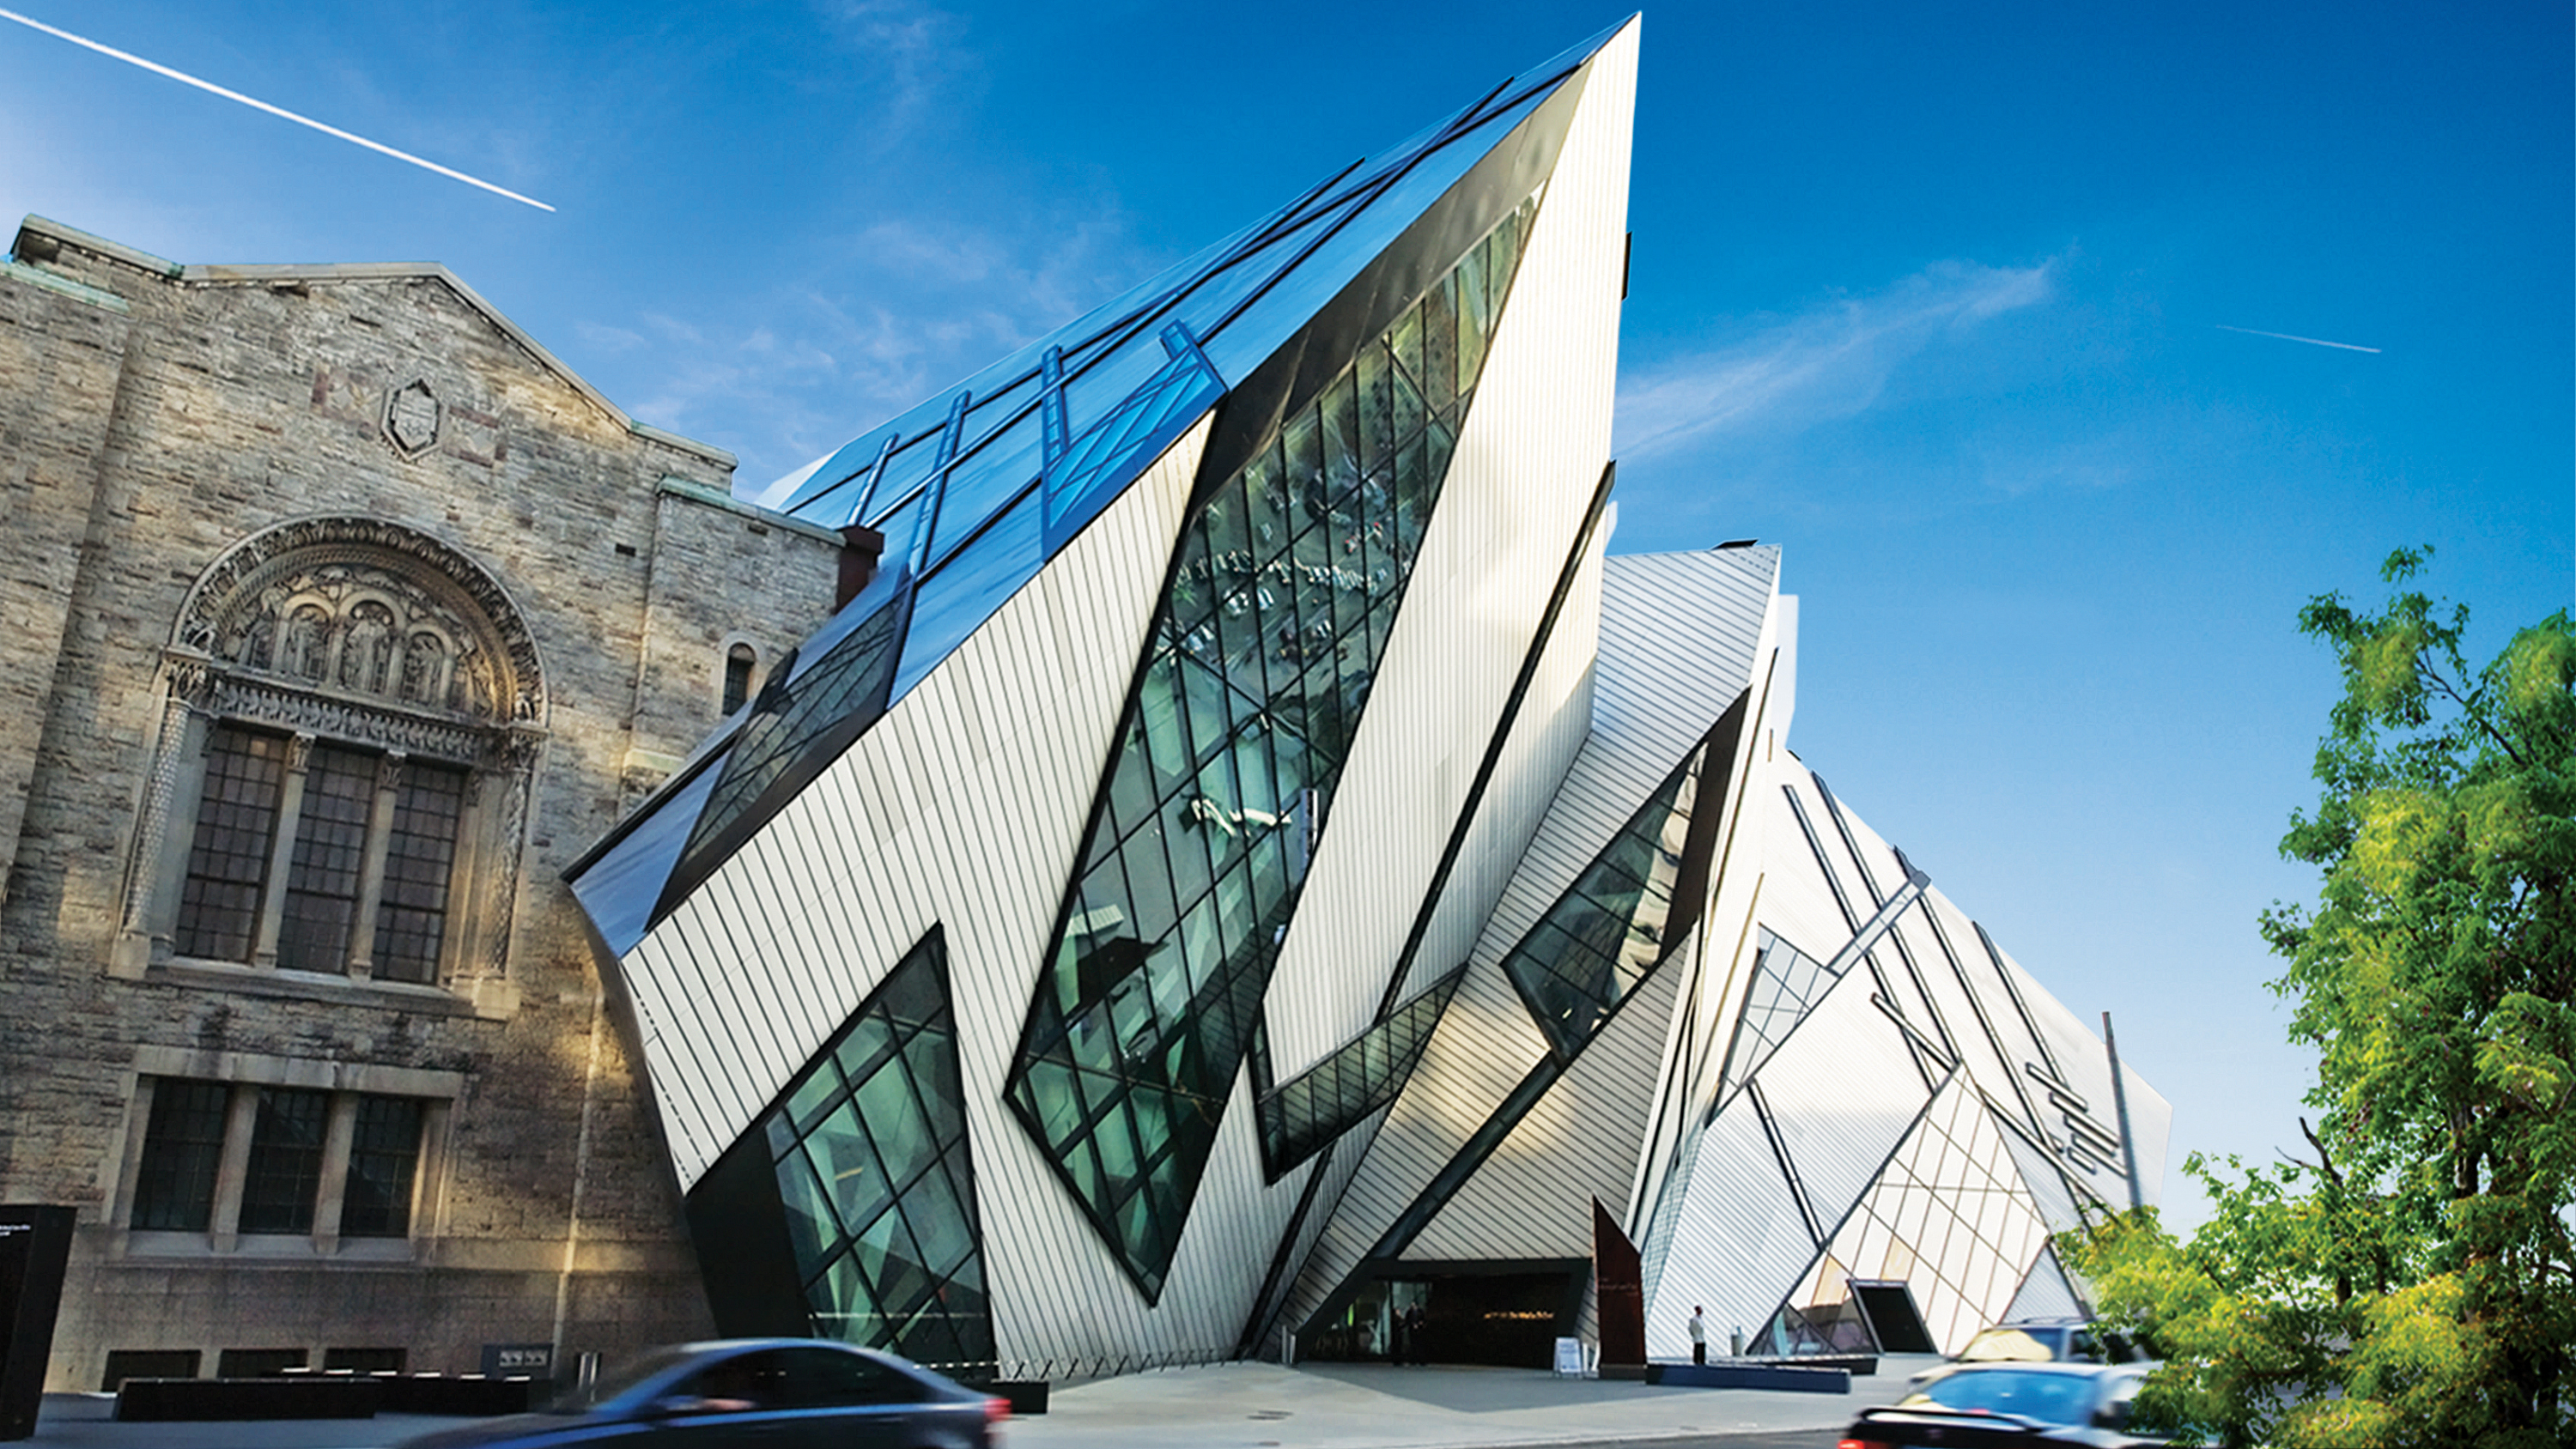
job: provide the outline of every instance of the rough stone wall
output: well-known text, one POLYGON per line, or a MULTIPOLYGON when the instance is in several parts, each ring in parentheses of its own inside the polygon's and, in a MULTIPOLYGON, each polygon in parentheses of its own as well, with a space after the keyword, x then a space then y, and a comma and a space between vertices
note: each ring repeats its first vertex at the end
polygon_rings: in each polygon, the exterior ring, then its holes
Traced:
POLYGON ((722 502, 731 460, 631 425, 435 271, 388 268, 186 270, 32 223, 0 281, 0 498, 12 545, 0 558, 0 782, 9 875, 0 915, 0 1200, 77 1205, 82 1224, 48 1386, 95 1389, 109 1349, 198 1348, 209 1373, 221 1348, 405 1347, 413 1369, 473 1370, 481 1344, 543 1342, 610 1353, 706 1330, 706 1315, 670 1177, 650 1134, 644 1085, 602 1012, 592 941, 560 873, 717 720, 723 649, 708 634, 748 639, 770 660, 829 614, 837 556, 814 532, 722 502), (325 514, 390 520, 445 542, 499 582, 536 640, 548 703, 527 806, 502 991, 444 1000, 332 980, 217 981, 166 966, 112 970, 137 832, 169 695, 163 654, 188 589, 227 548, 271 526, 325 514), (148 1048, 462 1074, 435 1186, 415 1225, 410 1262, 370 1263, 294 1250, 144 1254, 111 1217, 129 1138, 140 1136, 137 1051, 148 1048), (439 403, 437 435, 387 427, 387 397, 418 380, 439 403))

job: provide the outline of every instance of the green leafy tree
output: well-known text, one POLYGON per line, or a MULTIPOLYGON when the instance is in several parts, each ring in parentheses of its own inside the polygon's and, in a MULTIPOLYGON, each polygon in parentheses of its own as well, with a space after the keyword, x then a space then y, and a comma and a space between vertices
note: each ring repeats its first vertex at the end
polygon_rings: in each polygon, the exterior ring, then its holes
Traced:
POLYGON ((2151 1209, 2116 1216, 2070 1238, 2065 1249, 2093 1281, 2104 1314, 2147 1336, 2170 1362, 2141 1397, 2142 1413, 2222 1442, 2309 1446, 2533 1446, 2576 1443, 2576 1212, 2576 719, 2576 629, 2565 610, 2519 632, 2496 660, 2473 671, 2462 651, 2469 613, 2407 588, 2432 551, 2398 550, 2382 570, 2394 593, 2375 614, 2325 594, 2302 609, 2299 628, 2333 647, 2345 684, 2315 761, 2323 795, 2313 814, 2295 812, 2281 851, 2323 872, 2318 903, 2265 911, 2262 934, 2287 967, 2271 988, 2292 1004, 2290 1035, 2321 1054, 2304 1154, 2264 1166, 2191 1157, 2185 1166, 2211 1196, 2215 1215, 2185 1243, 2164 1232, 2151 1209))

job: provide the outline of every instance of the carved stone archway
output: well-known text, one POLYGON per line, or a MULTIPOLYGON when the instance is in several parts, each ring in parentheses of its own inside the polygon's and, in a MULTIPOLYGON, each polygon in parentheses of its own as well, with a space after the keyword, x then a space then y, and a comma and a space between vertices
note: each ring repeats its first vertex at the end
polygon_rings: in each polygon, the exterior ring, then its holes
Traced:
MULTIPOLYGON (((517 604, 488 572, 454 547, 417 530, 379 519, 316 516, 270 527, 229 547, 193 584, 179 609, 165 656, 166 703, 160 746, 129 869, 120 968, 132 974, 169 960, 210 733, 219 726, 247 727, 381 754, 389 771, 406 760, 464 770, 468 819, 455 845, 461 915, 438 980, 481 997, 507 977, 507 952, 535 762, 547 711, 545 676, 534 639, 517 604)), ((366 952, 353 948, 350 974, 366 974, 366 952)))
POLYGON ((319 517, 292 521, 251 536, 226 551, 192 586, 174 626, 170 649, 175 660, 195 656, 216 667, 270 677, 328 695, 388 698, 403 708, 488 723, 543 724, 546 711, 543 672, 534 640, 517 605, 486 571, 443 541, 399 524, 367 518, 319 517), (378 661, 349 651, 371 624, 383 633, 366 644, 404 662, 380 671, 378 661), (452 653, 424 667, 409 648, 423 634, 452 653))

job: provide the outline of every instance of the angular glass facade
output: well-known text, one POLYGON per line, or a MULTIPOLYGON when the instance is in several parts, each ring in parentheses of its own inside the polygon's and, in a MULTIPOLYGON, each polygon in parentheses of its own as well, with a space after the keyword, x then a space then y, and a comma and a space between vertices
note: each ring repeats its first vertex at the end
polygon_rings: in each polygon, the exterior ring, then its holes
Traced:
MULTIPOLYGON (((1783 749, 1796 614, 1777 595, 1778 550, 1755 545, 1632 558, 1603 549, 1634 43, 1627 33, 1519 80, 1114 303, 924 402, 768 496, 807 524, 880 532, 884 568, 573 878, 620 972, 720 1333, 827 1333, 1021 1378, 1229 1358, 1322 1333, 1426 1262, 1484 1261, 1411 1284, 1434 1315, 1496 1305, 1459 1285, 1590 1252, 1603 1239, 1589 1196, 1628 1193, 1649 1350, 1669 1357, 1689 1303, 1734 1323, 1838 1331, 1826 1279, 1857 1275, 1856 1303, 1900 1280, 1936 1326, 2001 1309, 2041 1246, 1881 1192, 1941 1073, 1962 1076, 2050 1210, 2085 1200, 2035 1101, 2076 1114, 2114 1094, 2082 1024, 1974 950, 1977 931, 1783 749), (1265 1052, 1294 992, 1299 1019, 1350 1022, 1352 1038, 1300 1036, 1293 1078, 1274 1081, 1265 1052), (1486 366, 1508 292, 1512 364, 1486 366), (1836 924, 1821 963, 1786 944, 1836 924), (1293 928, 1298 966, 1273 978, 1293 928)), ((174 1091, 136 1198, 160 1217, 206 1151, 174 1091)), ((1901 1169, 1981 1215, 2005 1196, 1934 1159, 1901 1169)))
POLYGON ((1006 1097, 1148 1297, 1159 1293, 1341 771, 1441 487, 1538 199, 1526 199, 1275 433, 1249 463, 1202 499, 1185 528, 1113 761, 1028 1019, 1006 1097))
POLYGON ((1258 1103, 1263 1151, 1269 1177, 1274 1181, 1319 1151, 1374 1112, 1392 1103, 1409 1079, 1465 972, 1461 969, 1436 982, 1302 1074, 1262 1094, 1258 1103))
POLYGON ((1683 869, 1690 820, 1706 750, 1704 746, 1683 763, 1626 823, 1572 885, 1509 953, 1503 968, 1561 1060, 1570 1061, 1605 1020, 1647 976, 1665 953, 1664 928, 1674 908, 1674 887, 1683 869))
MULTIPOLYGON (((571 872, 575 891, 620 954, 729 857, 742 841, 983 624, 1150 463, 1297 334, 1553 99, 1598 43, 1572 50, 1384 153, 1329 177, 1283 209, 857 439, 772 490, 776 507, 824 528, 866 527, 881 535, 883 567, 872 583, 778 668, 763 698, 571 872), (677 830, 655 817, 664 812, 695 814, 677 830)), ((1420 391, 1439 382, 1416 366, 1413 404, 1438 406, 1420 391)))
POLYGON ((935 930, 905 958, 762 1123, 814 1332, 936 1364, 990 1363, 996 1355, 982 1266, 981 1241, 943 939, 935 930))
POLYGON ((830 645, 821 658, 791 682, 780 678, 764 690, 743 722, 691 834, 674 879, 692 884, 730 851, 721 842, 775 786, 800 783, 791 773, 797 765, 826 761, 884 710, 902 630, 903 597, 895 594, 855 621, 859 625, 830 645))

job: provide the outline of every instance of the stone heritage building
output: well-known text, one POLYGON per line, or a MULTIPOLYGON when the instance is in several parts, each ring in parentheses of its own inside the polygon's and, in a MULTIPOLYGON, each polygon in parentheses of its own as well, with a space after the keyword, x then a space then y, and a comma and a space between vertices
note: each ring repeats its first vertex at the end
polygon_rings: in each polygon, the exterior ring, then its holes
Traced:
POLYGON ((92 1390, 126 1375, 338 1367, 473 1371, 488 1344, 613 1351, 704 1331, 709 1321, 669 1173, 652 1139, 626 1046, 606 1020, 591 940, 560 873, 742 701, 873 560, 838 533, 735 502, 728 454, 632 421, 440 266, 181 266, 33 217, 0 267, 0 651, 0 1202, 76 1205, 80 1224, 54 1348, 51 1388, 92 1390))

